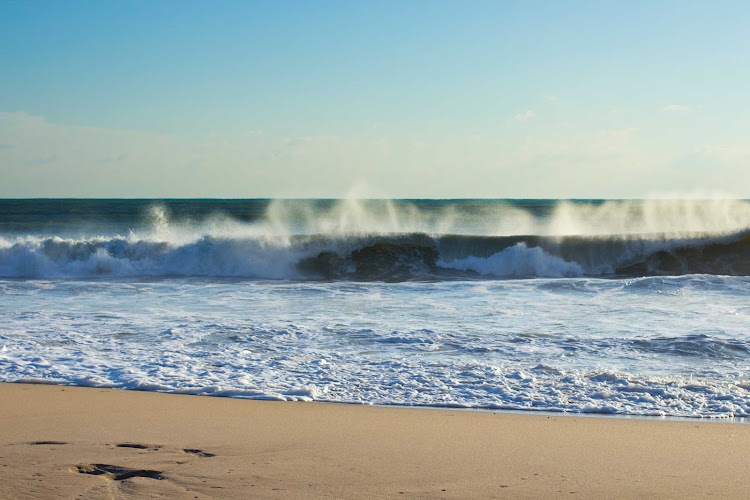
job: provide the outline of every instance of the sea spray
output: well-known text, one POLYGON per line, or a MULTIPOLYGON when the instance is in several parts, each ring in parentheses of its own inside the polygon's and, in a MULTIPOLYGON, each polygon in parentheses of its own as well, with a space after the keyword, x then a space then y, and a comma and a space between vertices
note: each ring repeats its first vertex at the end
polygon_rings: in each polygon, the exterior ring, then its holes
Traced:
POLYGON ((705 417, 750 416, 750 342, 747 327, 750 317, 750 204, 740 200, 561 201, 551 200, 0 200, 0 379, 270 399, 705 417))

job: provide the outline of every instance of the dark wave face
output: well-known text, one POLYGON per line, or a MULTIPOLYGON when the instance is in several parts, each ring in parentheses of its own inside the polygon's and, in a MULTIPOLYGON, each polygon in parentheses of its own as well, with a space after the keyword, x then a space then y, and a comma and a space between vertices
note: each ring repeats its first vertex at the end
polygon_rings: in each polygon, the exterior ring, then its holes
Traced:
POLYGON ((343 201, 283 202, 263 200, 237 201, 32 201, 0 201, 0 277, 47 278, 125 276, 188 276, 290 279, 387 281, 591 276, 628 277, 697 274, 750 276, 750 204, 743 201, 670 202, 446 201, 439 202, 343 201))
POLYGON ((488 237, 445 236, 433 238, 423 235, 410 235, 361 241, 352 252, 325 251, 299 261, 296 268, 304 275, 332 279, 392 280, 489 277, 506 278, 596 276, 630 277, 697 274, 750 276, 750 237, 746 232, 719 238, 700 238, 671 240, 653 237, 544 238, 535 236, 488 237))
POLYGON ((750 333, 750 202, 735 200, 682 201, 332 200, 292 201, 271 200, 0 200, 0 379, 252 398, 402 405, 694 417, 750 417, 750 333))

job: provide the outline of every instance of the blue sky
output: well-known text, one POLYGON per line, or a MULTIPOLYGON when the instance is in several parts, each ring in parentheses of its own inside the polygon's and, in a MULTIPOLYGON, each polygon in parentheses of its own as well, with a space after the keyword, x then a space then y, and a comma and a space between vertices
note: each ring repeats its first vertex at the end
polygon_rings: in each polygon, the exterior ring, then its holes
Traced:
POLYGON ((480 2, 220 1, 102 2, 68 1, 0 3, 0 176, 0 196, 176 197, 337 197, 351 194, 392 197, 628 197, 715 194, 750 197, 750 3, 746 2, 480 2))

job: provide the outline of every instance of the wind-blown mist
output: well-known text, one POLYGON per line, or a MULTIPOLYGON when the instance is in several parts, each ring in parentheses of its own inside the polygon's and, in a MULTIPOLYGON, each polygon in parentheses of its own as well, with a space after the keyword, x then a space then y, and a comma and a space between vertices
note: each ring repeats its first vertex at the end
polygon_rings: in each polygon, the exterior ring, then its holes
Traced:
MULTIPOLYGON (((202 276, 277 279, 339 279, 376 280, 449 279, 480 277, 556 277, 590 275, 643 275, 704 273, 750 275, 747 234, 750 227, 750 202, 735 200, 666 200, 582 202, 551 201, 394 201, 384 200, 294 201, 272 200, 198 205, 188 210, 179 202, 120 202, 91 218, 80 206, 60 215, 57 229, 45 220, 21 220, 0 238, 0 276, 48 278, 98 276, 202 276)), ((32 205, 37 202, 4 202, 32 205)))
POLYGON ((271 399, 708 417, 750 416, 749 359, 750 203, 741 200, 665 201, 312 200, 308 201, 252 200, 4 200, 0 206, 0 379, 271 399))

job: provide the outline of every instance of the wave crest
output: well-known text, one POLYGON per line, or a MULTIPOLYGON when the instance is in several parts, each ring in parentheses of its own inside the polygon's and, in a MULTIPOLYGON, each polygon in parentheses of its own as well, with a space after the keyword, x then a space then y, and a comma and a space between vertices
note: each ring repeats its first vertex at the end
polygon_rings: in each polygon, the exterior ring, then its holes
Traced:
POLYGON ((440 264, 444 267, 464 271, 472 271, 484 276, 505 277, 576 277, 584 274, 583 269, 576 262, 568 262, 561 258, 547 253, 539 247, 528 248, 525 243, 517 243, 516 245, 503 250, 485 258, 472 256, 440 264))
POLYGON ((130 236, 84 238, 76 239, 24 237, 8 240, 0 238, 0 277, 51 278, 109 276, 191 276, 272 279, 336 279, 393 281, 433 279, 512 278, 540 277, 680 275, 687 274, 750 275, 750 236, 743 233, 718 238, 668 239, 657 236, 635 237, 586 237, 550 238, 537 236, 513 237, 432 236, 424 234, 343 236, 297 236, 288 238, 203 236, 187 242, 158 241, 130 236))

